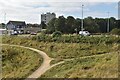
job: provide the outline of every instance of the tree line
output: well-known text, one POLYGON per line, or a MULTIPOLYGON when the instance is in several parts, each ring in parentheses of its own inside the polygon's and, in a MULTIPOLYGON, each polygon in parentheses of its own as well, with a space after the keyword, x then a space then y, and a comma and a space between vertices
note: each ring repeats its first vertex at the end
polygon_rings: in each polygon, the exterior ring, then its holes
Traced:
MULTIPOLYGON (((46 24, 43 22, 42 21, 40 26, 44 29, 46 29, 47 34, 48 33, 52 33, 56 31, 59 31, 66 34, 73 33, 78 33, 81 29, 81 19, 79 18, 75 18, 72 16, 68 16, 66 19, 64 16, 60 16, 57 18, 55 18, 48 22, 50 23, 46 24)), ((86 18, 84 18, 83 22, 84 20, 83 26, 84 24, 84 30, 86 30, 90 32, 91 33, 105 33, 107 32, 108 18, 93 18, 90 16, 86 18)), ((116 20, 116 18, 112 17, 109 18, 109 23, 110 27, 109 31, 114 30, 112 29, 116 28, 120 29, 120 25, 119 22, 120 20, 116 20)))

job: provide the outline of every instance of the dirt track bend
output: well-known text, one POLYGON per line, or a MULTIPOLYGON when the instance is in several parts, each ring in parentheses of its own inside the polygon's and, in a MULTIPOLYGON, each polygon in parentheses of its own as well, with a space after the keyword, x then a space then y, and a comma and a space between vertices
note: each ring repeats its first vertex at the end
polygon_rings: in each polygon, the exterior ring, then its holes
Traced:
MULTIPOLYGON (((29 76, 28 76, 26 80, 29 80, 29 78, 35 78, 33 79, 38 78, 48 70, 55 66, 56 66, 65 62, 66 61, 74 60, 74 58, 72 59, 65 59, 62 61, 55 64, 51 65, 50 64, 51 61, 55 59, 51 58, 44 52, 34 48, 26 47, 18 45, 4 44, 0 44, 2 45, 6 45, 18 47, 29 49, 38 53, 43 57, 43 62, 39 68, 29 76)), ((101 55, 95 55, 82 57, 80 58, 84 58, 91 57, 105 55, 103 54, 99 54, 101 55)))
MULTIPOLYGON (((43 57, 43 62, 41 65, 35 72, 32 73, 30 76, 28 76, 27 78, 38 78, 48 70, 51 68, 55 66, 64 63, 64 61, 59 62, 50 66, 50 63, 52 60, 55 60, 53 58, 51 58, 44 52, 34 48, 30 48, 30 47, 19 46, 21 45, 1 44, 1 45, 9 45, 9 46, 21 47, 21 48, 26 48, 26 49, 29 49, 38 53, 43 57)), ((27 79, 26 80, 27 80, 27 79)), ((29 80, 29 79, 28 80, 29 80)))

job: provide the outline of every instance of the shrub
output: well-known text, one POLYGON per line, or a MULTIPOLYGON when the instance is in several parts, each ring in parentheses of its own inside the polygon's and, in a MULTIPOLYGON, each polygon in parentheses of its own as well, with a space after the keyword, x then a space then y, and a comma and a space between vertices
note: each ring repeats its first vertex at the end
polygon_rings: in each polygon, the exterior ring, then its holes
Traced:
POLYGON ((120 35, 120 29, 114 28, 116 29, 114 29, 109 33, 116 35, 120 35))
POLYGON ((61 37, 62 33, 59 31, 55 31, 57 32, 53 32, 52 37, 61 37))
POLYGON ((44 33, 42 33, 37 36, 37 41, 44 41, 46 36, 46 34, 44 33))

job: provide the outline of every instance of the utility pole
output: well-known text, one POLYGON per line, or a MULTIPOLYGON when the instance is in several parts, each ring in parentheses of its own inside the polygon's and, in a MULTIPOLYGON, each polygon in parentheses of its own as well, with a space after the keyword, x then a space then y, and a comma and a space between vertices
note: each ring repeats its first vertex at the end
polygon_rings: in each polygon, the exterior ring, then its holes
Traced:
POLYGON ((83 27, 83 9, 84 5, 82 3, 82 15, 81 26, 81 30, 82 32, 84 28, 83 27))
POLYGON ((4 20, 5 28, 6 30, 6 12, 4 15, 4 20))
POLYGON ((108 18, 107 27, 107 31, 109 34, 110 29, 110 25, 109 14, 111 12, 106 12, 108 13, 108 18))

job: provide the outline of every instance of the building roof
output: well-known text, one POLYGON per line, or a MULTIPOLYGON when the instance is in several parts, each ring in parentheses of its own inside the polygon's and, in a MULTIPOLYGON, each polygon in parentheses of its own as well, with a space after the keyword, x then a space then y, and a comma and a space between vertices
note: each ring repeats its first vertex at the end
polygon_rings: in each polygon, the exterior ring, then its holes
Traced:
POLYGON ((7 24, 7 25, 10 24, 17 26, 26 26, 26 25, 25 21, 9 21, 7 24))

